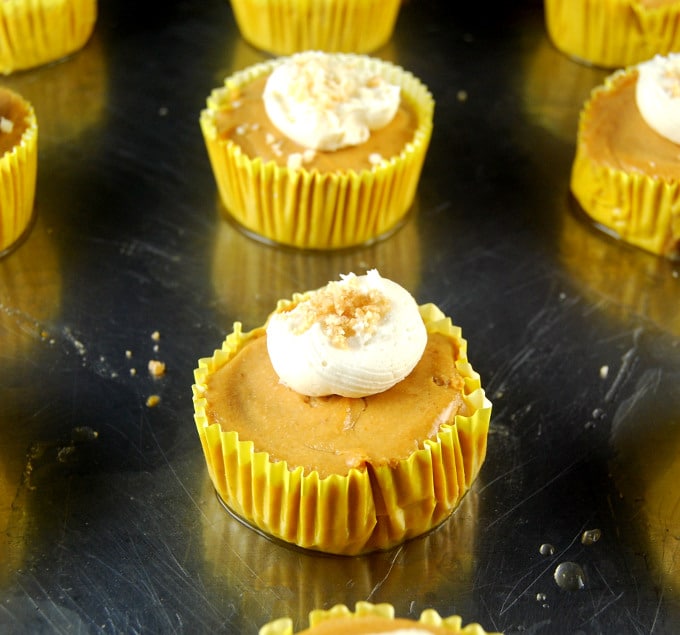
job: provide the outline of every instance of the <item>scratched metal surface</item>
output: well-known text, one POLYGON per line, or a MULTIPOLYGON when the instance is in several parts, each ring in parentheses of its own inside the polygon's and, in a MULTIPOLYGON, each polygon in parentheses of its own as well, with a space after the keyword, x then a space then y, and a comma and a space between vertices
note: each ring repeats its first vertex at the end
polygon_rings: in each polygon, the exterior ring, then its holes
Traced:
POLYGON ((303 254, 254 243, 220 219, 215 189, 196 119, 207 95, 230 72, 264 58, 240 40, 226 1, 166 3, 165 10, 142 18, 131 2, 103 3, 95 35, 84 51, 59 64, 3 79, 33 101, 41 124, 37 220, 26 242, 0 262, 0 633, 253 633, 270 618, 291 615, 299 629, 310 609, 363 600, 392 602, 401 615, 416 616, 427 606, 508 633, 672 633, 680 629, 680 285, 679 266, 625 247, 588 226, 569 209, 567 189, 579 105, 606 72, 577 65, 554 51, 545 38, 540 2, 509 3, 492 16, 484 3, 450 12, 446 4, 412 0, 404 5, 394 38, 379 54, 405 66, 429 85, 437 101, 434 137, 422 178, 415 212, 398 234, 374 246, 336 254, 303 254), (211 490, 192 418, 190 388, 195 360, 212 352, 237 318, 249 329, 263 320, 277 298, 322 284, 340 273, 374 267, 408 287, 420 301, 435 301, 461 325, 494 407, 487 462, 475 487, 452 518, 435 532, 387 553, 349 559, 306 554, 274 544, 225 514, 211 490), (563 562, 577 563, 583 572, 582 590, 558 587, 552 573, 563 562), (166 376, 153 381, 145 370, 152 357, 167 363, 166 376), (584 546, 581 534, 599 528, 601 540, 584 546), (155 409, 144 405, 152 393, 162 398, 155 409))

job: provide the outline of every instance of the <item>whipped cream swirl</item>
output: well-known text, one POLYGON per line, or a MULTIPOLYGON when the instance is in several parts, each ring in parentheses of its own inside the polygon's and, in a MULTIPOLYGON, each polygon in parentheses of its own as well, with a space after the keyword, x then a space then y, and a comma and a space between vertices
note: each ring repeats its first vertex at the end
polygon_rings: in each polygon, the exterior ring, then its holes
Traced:
POLYGON ((346 397, 362 397, 385 391, 406 377, 413 369, 421 358, 427 342, 427 332, 416 302, 409 292, 395 282, 381 277, 376 269, 362 276, 348 274, 318 290, 307 294, 292 308, 283 307, 272 313, 267 324, 267 345, 271 362, 282 383, 299 393, 310 396, 340 395, 346 397))
POLYGON ((671 54, 665 57, 658 55, 651 59, 638 65, 638 78, 636 88, 636 96, 637 106, 641 115, 649 127, 672 142, 680 145, 680 54, 671 54))
POLYGON ((268 78, 263 94, 265 110, 272 123, 285 135, 297 143, 312 150, 333 151, 344 147, 358 145, 368 140, 371 131, 384 127, 395 117, 400 101, 400 88, 382 79, 358 56, 309 51, 291 56, 276 67, 268 78))

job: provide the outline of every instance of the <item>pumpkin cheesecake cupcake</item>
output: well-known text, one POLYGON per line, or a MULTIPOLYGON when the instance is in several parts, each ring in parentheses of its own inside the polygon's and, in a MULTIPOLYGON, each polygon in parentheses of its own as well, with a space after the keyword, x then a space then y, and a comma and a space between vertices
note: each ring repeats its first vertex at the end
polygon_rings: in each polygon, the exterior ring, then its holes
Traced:
POLYGON ((239 31, 244 39, 259 49, 278 55, 287 55, 307 50, 318 50, 333 52, 370 53, 388 42, 393 32, 402 0, 230 0, 239 31))
POLYGON ((227 79, 223 87, 213 90, 199 120, 221 199, 229 215, 248 232, 272 242, 301 248, 330 249, 368 243, 395 230, 411 208, 431 135, 434 102, 427 88, 413 75, 388 62, 365 56, 311 51, 249 67, 227 79))
POLYGON ((629 66, 650 58, 657 54, 665 54, 680 49, 680 0, 545 0, 544 5, 547 31, 554 45, 562 52, 580 61, 603 67, 612 68, 629 66))
MULTIPOLYGON (((396 617, 394 608, 390 603, 374 604, 367 602, 357 602, 354 612, 341 603, 328 610, 316 610, 309 613, 309 628, 297 632, 297 635, 376 635, 380 633, 406 635, 501 635, 488 633, 478 623, 470 623, 463 627, 462 618, 458 616, 442 617, 433 609, 425 609, 418 620, 396 617)), ((258 635, 294 635, 292 619, 280 618, 261 627, 258 635)))
POLYGON ((193 391, 195 419, 213 485, 226 506, 245 522, 269 535, 295 545, 324 552, 352 555, 391 547, 436 527, 452 513, 475 479, 485 458, 491 406, 467 357, 467 344, 458 328, 433 304, 418 306, 406 289, 370 270, 365 276, 348 275, 321 288, 280 302, 263 327, 244 333, 239 322, 214 356, 199 360, 193 391))
POLYGON ((37 175, 37 162, 38 124, 32 105, 21 96, 13 91, 0 87, 0 256, 20 239, 28 229, 32 219, 37 175))
POLYGON ((0 73, 7 74, 20 70, 28 69, 60 59, 75 52, 83 47, 92 34, 97 16, 97 0, 3 0, 0 4, 0 73))
POLYGON ((616 237, 653 253, 675 259, 680 256, 680 114, 680 54, 672 54, 666 57, 658 56, 644 63, 618 71, 607 78, 603 84, 593 90, 580 115, 577 139, 577 147, 571 175, 571 190, 582 209, 602 228, 616 237))

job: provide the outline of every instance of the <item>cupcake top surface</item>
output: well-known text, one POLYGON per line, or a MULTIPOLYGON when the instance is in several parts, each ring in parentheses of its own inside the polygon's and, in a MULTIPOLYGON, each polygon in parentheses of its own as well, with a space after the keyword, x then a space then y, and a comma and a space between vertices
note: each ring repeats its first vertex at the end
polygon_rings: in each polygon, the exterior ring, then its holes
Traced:
POLYGON ((0 156, 11 150, 20 142, 22 137, 28 126, 26 119, 29 113, 27 104, 13 92, 0 88, 0 156))
POLYGON ((276 67, 267 80, 263 95, 265 110, 272 123, 286 136, 302 146, 314 150, 333 151, 343 147, 358 145, 368 140, 372 130, 383 128, 394 118, 400 103, 400 88, 384 79, 358 57, 341 56, 311 51, 292 56, 276 67))
POLYGON ((415 299, 401 286, 380 276, 376 269, 362 276, 347 275, 308 295, 293 306, 280 307, 271 315, 267 325, 267 343, 270 360, 282 383, 301 394, 316 397, 334 394, 347 397, 362 397, 385 391, 406 377, 421 358, 427 341, 427 333, 415 299))
POLYGON ((581 141, 592 159, 604 165, 630 173, 639 173, 672 181, 680 179, 680 146, 652 129, 644 119, 638 107, 636 94, 639 72, 637 66, 628 70, 620 71, 609 77, 605 85, 595 90, 587 108, 580 133, 581 141))
POLYGON ((290 66, 287 58, 232 77, 226 87, 214 91, 211 97, 217 135, 236 144, 246 156, 294 169, 317 170, 322 173, 370 170, 398 155, 412 142, 421 123, 417 108, 409 95, 383 77, 382 70, 392 66, 365 56, 323 54, 325 59, 345 59, 352 72, 344 76, 338 69, 339 63, 322 64, 312 55, 313 64, 309 67, 290 66))
POLYGON ((364 469, 368 465, 392 465, 409 457, 460 415, 469 415, 465 380, 457 364, 465 357, 464 342, 459 336, 426 327, 421 309, 406 289, 372 271, 363 276, 349 275, 316 291, 300 294, 280 303, 263 328, 253 330, 231 358, 207 377, 204 394, 207 421, 219 424, 222 430, 236 432, 241 440, 253 443, 255 451, 268 452, 271 461, 286 460, 290 469, 302 467, 305 472, 317 471, 320 476, 345 475, 353 468, 364 469), (290 387, 281 380, 274 366, 283 367, 286 381, 299 379, 298 375, 323 389, 320 396, 309 395, 309 385, 290 387), (361 393, 360 397, 338 395, 347 387, 350 394, 361 393), (366 384, 374 394, 364 395, 366 384))
POLYGON ((455 341, 440 333, 430 333, 425 351, 415 368, 406 378, 386 391, 363 398, 351 398, 338 396, 310 397, 300 394, 281 384, 269 360, 264 332, 249 339, 230 361, 209 376, 204 394, 207 421, 219 424, 222 430, 237 432, 240 440, 252 442, 256 452, 267 452, 271 461, 286 460, 290 469, 301 467, 307 472, 316 471, 322 478, 331 474, 346 475, 351 468, 365 469, 366 465, 391 465, 407 458, 415 451, 423 447, 425 440, 435 438, 443 425, 452 424, 458 414, 469 415, 469 409, 464 397, 465 383, 455 363, 459 355, 455 341))

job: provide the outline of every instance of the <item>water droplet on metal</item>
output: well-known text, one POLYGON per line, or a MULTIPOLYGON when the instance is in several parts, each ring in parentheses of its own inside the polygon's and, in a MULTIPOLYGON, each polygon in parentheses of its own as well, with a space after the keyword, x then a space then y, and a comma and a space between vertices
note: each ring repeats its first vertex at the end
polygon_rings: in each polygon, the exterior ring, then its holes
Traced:
POLYGON ((584 545, 589 546, 593 544, 598 541, 601 537, 601 530, 597 528, 593 528, 595 529, 590 529, 583 532, 581 538, 581 543, 584 545))
POLYGON ((584 588, 585 584, 585 575, 583 570, 579 564, 572 562, 563 562, 557 566, 554 572, 554 579, 558 586, 563 589, 569 591, 580 590, 584 588))
POLYGON ((541 555, 552 555, 556 552, 554 546, 548 543, 545 543, 540 546, 539 551, 541 555))
POLYGON ((540 593, 540 592, 536 594, 536 600, 539 602, 545 602, 547 599, 547 595, 544 593, 540 593))

